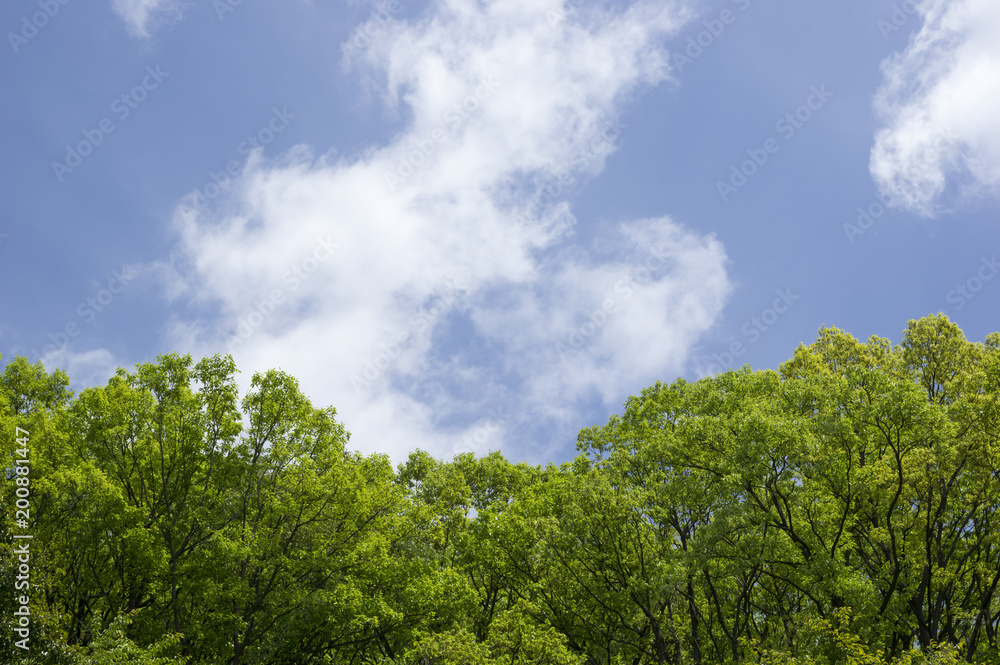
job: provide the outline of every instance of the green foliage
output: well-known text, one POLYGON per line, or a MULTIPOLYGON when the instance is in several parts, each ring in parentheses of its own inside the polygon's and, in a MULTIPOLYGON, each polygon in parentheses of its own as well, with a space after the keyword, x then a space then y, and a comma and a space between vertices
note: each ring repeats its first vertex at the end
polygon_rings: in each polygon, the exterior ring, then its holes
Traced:
POLYGON ((13 592, 0 594, 0 661, 62 665, 143 663, 474 665, 617 665, 729 663, 860 665, 1000 663, 1000 333, 974 344, 944 315, 909 322, 899 346, 877 337, 862 342, 835 327, 821 330, 815 344, 800 346, 778 371, 734 370, 692 382, 659 383, 628 399, 622 414, 579 433, 577 459, 560 467, 513 464, 498 453, 442 461, 418 450, 394 470, 386 457, 348 452, 349 434, 332 409, 314 407, 294 379, 279 370, 255 375, 241 400, 232 358, 165 355, 74 396, 65 374, 16 358, 0 374, 0 454, 3 458, 0 585, 11 590, 18 575, 14 534, 31 533, 31 649, 15 647, 13 592), (18 470, 17 427, 30 433, 30 475, 18 470), (30 487, 30 517, 15 522, 17 487, 30 487))
POLYGON ((133 622, 133 615, 120 615, 105 629, 98 634, 89 647, 75 649, 75 658, 73 662, 77 665, 182 665, 187 661, 175 653, 182 637, 178 634, 167 634, 156 643, 147 648, 142 648, 127 637, 127 629, 133 622))

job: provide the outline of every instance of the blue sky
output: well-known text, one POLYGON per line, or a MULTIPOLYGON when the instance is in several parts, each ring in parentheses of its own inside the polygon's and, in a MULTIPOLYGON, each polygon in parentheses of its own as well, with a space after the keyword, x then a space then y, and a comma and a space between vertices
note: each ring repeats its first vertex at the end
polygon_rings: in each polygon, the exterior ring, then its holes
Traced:
POLYGON ((233 353, 245 387, 254 372, 278 366, 296 376, 317 405, 335 405, 357 449, 402 458, 418 447, 442 457, 494 449, 533 462, 569 460, 579 428, 606 422, 626 398, 658 380, 693 379, 734 365, 773 369, 827 325, 898 342, 907 320, 944 311, 975 341, 998 329, 997 224, 1000 166, 1000 6, 993 0, 615 2, 542 0, 291 2, 136 0, 15 0, 2 6, 2 174, 6 194, 0 198, 0 352, 5 362, 20 354, 68 370, 77 390, 164 352, 233 353))

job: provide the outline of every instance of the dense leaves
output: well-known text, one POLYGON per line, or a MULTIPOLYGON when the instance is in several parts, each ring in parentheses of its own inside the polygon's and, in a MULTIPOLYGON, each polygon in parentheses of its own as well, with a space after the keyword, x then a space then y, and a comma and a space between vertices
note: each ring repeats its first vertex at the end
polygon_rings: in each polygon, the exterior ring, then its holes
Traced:
POLYGON ((875 337, 863 343, 832 327, 775 371, 731 371, 696 381, 654 385, 628 400, 622 414, 580 433, 577 460, 557 467, 513 464, 497 453, 440 461, 418 450, 394 470, 386 457, 353 454, 334 409, 313 407, 293 378, 277 370, 257 375, 240 400, 232 358, 166 355, 73 396, 66 375, 17 358, 0 375, 4 518, 0 530, 7 554, 0 564, 0 648, 4 662, 83 664, 143 663, 472 665, 482 663, 574 665, 741 663, 1000 663, 1000 334, 972 344, 945 316, 910 321, 899 346, 875 337), (30 640, 17 645, 19 559, 14 551, 30 533, 30 640), (30 487, 30 518, 18 523, 14 507, 30 487), (17 461, 30 448, 30 473, 17 461))

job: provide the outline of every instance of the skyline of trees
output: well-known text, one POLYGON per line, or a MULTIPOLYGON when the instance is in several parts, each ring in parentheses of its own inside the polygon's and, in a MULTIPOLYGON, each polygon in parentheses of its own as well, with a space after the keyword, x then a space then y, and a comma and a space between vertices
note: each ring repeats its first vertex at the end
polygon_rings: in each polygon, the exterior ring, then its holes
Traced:
POLYGON ((658 383, 627 399, 622 413, 579 433, 576 459, 557 466, 513 463, 496 451, 478 458, 467 452, 445 462, 417 449, 395 470, 387 457, 349 451, 349 433, 332 408, 315 408, 291 376, 275 370, 255 375, 247 395, 238 395, 233 358, 165 355, 74 396, 66 375, 16 357, 0 373, 0 431, 6 470, 0 539, 11 554, 17 534, 31 533, 31 649, 15 647, 16 560, 8 554, 0 564, 0 649, 9 663, 340 663, 604 665, 660 663, 943 663, 964 661, 1000 664, 1000 545, 996 529, 1000 494, 1000 333, 973 344, 943 314, 909 322, 899 345, 875 336, 863 343, 837 328, 823 328, 814 344, 800 346, 778 370, 732 370, 691 382, 658 383), (30 488, 30 519, 22 527, 14 520, 18 486, 30 488), (19 471, 17 428, 29 432, 30 471, 19 471))

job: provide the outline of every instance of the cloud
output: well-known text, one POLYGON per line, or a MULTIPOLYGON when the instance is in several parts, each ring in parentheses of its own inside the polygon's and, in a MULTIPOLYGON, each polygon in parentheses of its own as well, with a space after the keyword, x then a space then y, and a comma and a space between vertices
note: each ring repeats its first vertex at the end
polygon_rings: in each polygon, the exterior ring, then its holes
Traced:
POLYGON ((71 386, 76 390, 80 390, 88 386, 103 385, 108 381, 123 364, 108 349, 94 349, 78 353, 66 348, 46 353, 40 360, 47 369, 51 371, 58 367, 65 370, 71 381, 71 386))
POLYGON ((939 211, 951 184, 959 197, 967 201, 1000 194, 1000 127, 995 120, 1000 114, 1000 5, 994 0, 924 0, 917 8, 925 23, 904 51, 882 62, 883 82, 875 98, 875 107, 884 125, 876 135, 870 163, 870 171, 884 194, 893 198, 898 205, 929 217, 939 211))
POLYGON ((182 12, 182 6, 180 0, 113 0, 112 5, 114 11, 125 21, 127 30, 131 36, 138 38, 148 38, 152 30, 165 23, 180 19, 182 12))
POLYGON ((571 442, 587 409, 597 403, 616 410, 627 394, 682 370, 689 348, 714 321, 729 294, 725 251, 716 239, 686 230, 670 218, 624 221, 604 230, 600 246, 573 244, 577 223, 568 202, 571 192, 601 170, 623 135, 620 114, 637 93, 670 77, 662 39, 677 30, 686 14, 661 2, 641 2, 611 13, 569 12, 556 0, 441 0, 427 18, 413 22, 389 21, 355 62, 408 121, 395 138, 356 157, 318 155, 301 145, 272 163, 254 154, 243 174, 211 210, 181 205, 174 218, 179 241, 173 258, 148 270, 164 276, 170 298, 189 307, 172 321, 165 345, 197 354, 232 351, 245 375, 276 366, 295 375, 316 403, 336 406, 358 450, 387 452, 398 462, 417 446, 443 457, 465 450, 503 449, 509 455, 543 461, 564 441, 541 444, 530 438, 558 431, 571 442))
POLYGON ((725 271, 726 256, 723 246, 713 237, 694 234, 666 217, 622 223, 603 249, 614 256, 603 258, 577 248, 541 263, 539 280, 512 287, 506 285, 495 300, 476 307, 472 315, 481 333, 506 350, 493 374, 517 377, 527 403, 547 405, 548 414, 560 428, 571 426, 586 403, 595 399, 604 405, 617 407, 628 396, 658 380, 671 378, 664 373, 681 368, 698 336, 713 324, 731 290, 725 271))

